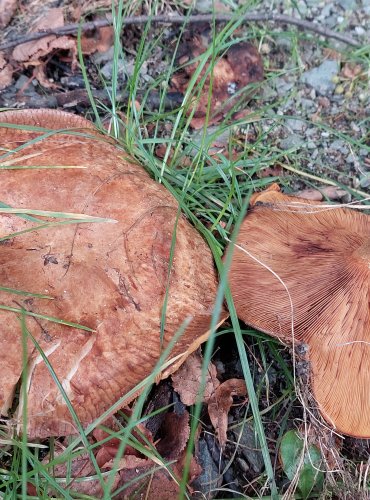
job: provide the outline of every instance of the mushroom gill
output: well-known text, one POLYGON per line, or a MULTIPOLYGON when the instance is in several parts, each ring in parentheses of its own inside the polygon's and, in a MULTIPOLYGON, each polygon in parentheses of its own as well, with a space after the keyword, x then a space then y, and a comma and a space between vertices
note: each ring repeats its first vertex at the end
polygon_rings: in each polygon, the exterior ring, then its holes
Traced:
POLYGON ((309 348, 308 355, 310 363, 312 389, 320 411, 328 423, 338 431, 350 435, 363 438, 370 438, 370 237, 370 216, 357 211, 308 201, 282 194, 275 188, 253 196, 251 210, 243 222, 237 239, 229 276, 230 285, 238 315, 246 323, 287 343, 306 343, 309 348))

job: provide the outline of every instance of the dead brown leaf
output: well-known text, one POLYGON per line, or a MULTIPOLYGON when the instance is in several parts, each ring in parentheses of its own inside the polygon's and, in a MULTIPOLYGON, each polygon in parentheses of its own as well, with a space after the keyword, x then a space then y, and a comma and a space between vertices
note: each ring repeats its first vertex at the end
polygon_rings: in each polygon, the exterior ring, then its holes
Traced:
POLYGON ((160 455, 168 460, 174 460, 178 458, 185 448, 189 438, 190 433, 189 418, 189 413, 185 410, 182 415, 180 415, 174 412, 166 414, 164 421, 161 427, 161 433, 163 437, 158 443, 156 447, 160 455))
MULTIPOLYGON (((70 54, 66 57, 63 53, 59 56, 61 60, 66 61, 71 64, 72 71, 77 67, 77 41, 75 37, 71 36, 61 36, 51 35, 43 38, 18 45, 12 52, 12 56, 15 61, 22 64, 26 68, 30 66, 35 68, 33 75, 43 87, 50 88, 56 88, 57 86, 54 82, 49 80, 46 75, 46 66, 51 56, 57 52, 66 51, 70 54)), ((94 31, 89 35, 84 34, 81 39, 82 53, 89 55, 97 51, 104 52, 110 48, 113 42, 113 28, 110 26, 106 27, 102 27, 94 31)), ((43 17, 38 19, 32 26, 30 32, 37 32, 46 29, 56 29, 64 26, 63 8, 51 8, 44 13, 43 17)), ((7 82, 9 78, 8 73, 12 71, 11 66, 3 77, 7 82)))
POLYGON ((272 167, 267 167, 263 169, 260 170, 257 174, 259 178, 274 177, 284 176, 284 170, 281 166, 277 165, 272 167))
POLYGON ((105 52, 113 45, 113 41, 114 35, 113 27, 109 26, 105 27, 102 27, 94 31, 92 35, 90 36, 85 35, 81 37, 81 49, 84 54, 90 55, 96 52, 105 52))
MULTIPOLYGON (((179 497, 179 483, 182 477, 186 460, 186 449, 181 455, 174 464, 171 464, 173 474, 170 475, 165 469, 155 470, 156 465, 148 460, 146 464, 142 464, 138 463, 136 467, 131 467, 123 468, 120 473, 120 486, 133 482, 124 491, 124 499, 133 499, 140 498, 139 493, 145 492, 144 498, 166 500, 172 500, 179 497)), ((190 465, 188 480, 188 488, 191 492, 191 483, 202 473, 202 469, 193 456, 190 465)))
MULTIPOLYGON (((38 63, 39 59, 50 52, 49 44, 56 39, 56 36, 50 34, 50 36, 24 43, 19 45, 14 49, 12 54, 14 59, 19 62, 34 62, 38 63)), ((36 32, 45 29, 53 29, 61 27, 64 25, 63 8, 52 8, 45 12, 42 18, 37 21, 31 28, 30 32, 36 32)), ((60 37, 64 39, 68 37, 60 37)))
MULTIPOLYGON (((199 350, 189 356, 185 362, 181 366, 172 376, 173 387, 179 395, 182 402, 188 406, 195 404, 198 399, 198 395, 202 374, 202 357, 199 350)), ((217 378, 217 370, 211 361, 208 368, 205 384, 205 389, 201 401, 208 401, 210 397, 219 385, 220 384, 217 378)))
MULTIPOLYGON (((112 437, 111 438, 99 446, 96 456, 97 462, 100 468, 110 468, 117 454, 121 441, 118 437, 112 437)), ((138 424, 132 432, 132 433, 144 447, 146 443, 143 437, 150 443, 153 444, 153 440, 151 432, 142 424, 138 424)), ((106 440, 110 435, 107 431, 98 428, 93 431, 93 436, 98 443, 101 441, 106 440)), ((129 445, 125 445, 125 455, 122 459, 133 456, 140 458, 142 456, 137 449, 129 445)))
POLYGON ((208 405, 208 411, 211 422, 216 432, 221 447, 225 446, 227 439, 228 414, 233 402, 233 396, 246 396, 247 392, 245 381, 241 379, 229 379, 222 383, 216 390, 209 400, 208 405))
MULTIPOLYGON (((210 98, 211 102, 210 108, 211 112, 207 125, 219 123, 241 98, 245 99, 251 97, 251 90, 244 91, 248 85, 263 80, 263 65, 261 57, 255 47, 251 43, 244 42, 234 45, 221 57, 215 63, 212 73, 212 93, 209 97, 211 81, 211 75, 207 75, 201 90, 201 94, 194 102, 195 111, 190 125, 196 129, 202 128, 205 122, 210 98)), ((197 68, 199 62, 190 62, 202 54, 208 47, 210 42, 203 33, 191 33, 180 49, 179 65, 190 63, 174 75, 171 82, 174 89, 182 93, 186 92, 189 82, 197 68)), ((197 80, 196 87, 203 80, 209 69, 211 63, 207 62, 197 80)))
POLYGON ((344 78, 352 80, 361 74, 363 70, 362 66, 360 64, 350 63, 345 63, 342 69, 341 74, 344 78))
MULTIPOLYGON (((88 453, 83 453, 70 461, 55 465, 53 468, 54 477, 59 479, 59 484, 64 488, 69 491, 93 496, 97 498, 101 498, 103 494, 103 490, 99 479, 95 479, 90 476, 96 476, 96 471, 90 458, 88 453), (66 477, 69 477, 68 483, 66 477)), ((119 481, 119 474, 116 474, 111 492, 117 488, 119 481)), ((54 454, 54 458, 61 454, 63 450, 61 450, 54 454)), ((43 463, 48 463, 49 459, 48 457, 43 463)))
POLYGON ((319 189, 306 189, 295 193, 295 196, 314 201, 321 201, 325 198, 328 198, 330 200, 339 200, 348 194, 346 191, 335 186, 326 186, 319 189))
POLYGON ((0 52, 0 90, 4 89, 12 83, 13 68, 12 65, 7 62, 4 57, 2 52, 0 52))
POLYGON ((333 48, 332 48, 327 47, 323 48, 323 56, 327 59, 340 61, 342 57, 342 54, 333 48))
POLYGON ((17 8, 17 0, 0 0, 0 29, 5 28, 9 23, 12 19, 14 15, 17 8))

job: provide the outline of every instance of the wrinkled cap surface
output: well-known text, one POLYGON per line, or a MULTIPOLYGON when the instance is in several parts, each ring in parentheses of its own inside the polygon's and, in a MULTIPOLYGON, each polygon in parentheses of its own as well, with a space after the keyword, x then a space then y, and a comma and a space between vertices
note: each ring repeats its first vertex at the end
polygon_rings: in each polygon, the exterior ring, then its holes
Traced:
POLYGON ((319 409, 329 424, 341 433, 364 438, 370 438, 370 217, 357 211, 344 208, 339 208, 288 196, 273 190, 254 195, 252 202, 252 207, 241 227, 234 250, 229 280, 238 315, 246 323, 287 343, 302 342, 309 346, 308 356, 310 361, 313 393, 319 409))
MULTIPOLYGON (((0 120, 14 126, 0 128, 1 164, 20 169, 0 169, 0 200, 3 207, 75 213, 112 219, 117 222, 51 224, 33 231, 27 230, 62 219, 0 213, 0 237, 20 232, 18 236, 0 242, 0 286, 51 296, 53 300, 19 295, 0 290, 0 305, 36 315, 26 315, 26 327, 43 350, 82 424, 86 426, 150 374, 169 341, 187 318, 193 318, 168 357, 177 359, 162 376, 170 374, 207 337, 217 284, 211 252, 201 237, 182 215, 178 218, 178 203, 162 186, 154 182, 141 167, 130 160, 125 152, 97 132, 87 120, 63 112, 39 110, 1 113, 0 120), (93 331, 62 325, 37 315, 54 317, 88 327, 93 331), (162 346, 160 322, 168 280, 169 290, 162 346), (58 133, 29 130, 30 126, 64 130, 58 133), (171 246, 174 230, 176 238, 172 266, 169 270, 171 246), (29 128, 22 130, 17 124, 29 128), (50 168, 67 166, 75 168, 50 168)), ((76 426, 48 367, 30 336, 27 343, 28 353, 28 434, 30 438, 76 433, 76 426)), ((4 415, 12 404, 15 388, 22 372, 22 331, 19 313, 0 309, 0 410, 4 415)))

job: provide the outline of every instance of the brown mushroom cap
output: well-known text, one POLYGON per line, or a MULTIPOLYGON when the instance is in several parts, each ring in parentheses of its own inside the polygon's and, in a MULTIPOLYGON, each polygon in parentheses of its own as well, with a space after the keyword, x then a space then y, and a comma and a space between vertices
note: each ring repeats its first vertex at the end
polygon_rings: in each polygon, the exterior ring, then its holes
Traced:
POLYGON ((329 424, 342 433, 363 438, 370 438, 370 216, 349 209, 332 207, 284 195, 272 189, 254 196, 252 202, 252 208, 242 225, 236 243, 229 277, 230 285, 238 315, 244 322, 285 342, 292 343, 292 317, 295 342, 302 342, 309 346, 308 356, 310 361, 313 392, 321 412, 329 424))
MULTIPOLYGON (((0 201, 10 207, 76 213, 113 219, 118 222, 69 224, 24 233, 0 244, 0 286, 50 295, 53 300, 13 295, 0 290, 0 304, 62 319, 89 327, 93 333, 36 317, 26 316, 27 327, 47 355, 83 426, 87 425, 151 373, 163 349, 187 317, 194 318, 171 352, 170 358, 178 357, 177 362, 165 370, 166 377, 207 338, 217 283, 211 252, 196 230, 182 217, 178 220, 174 258, 172 263, 163 347, 160 336, 160 320, 168 278, 171 243, 179 205, 164 187, 154 182, 141 167, 126 159, 127 155, 99 134, 87 120, 62 112, 41 110, 1 113, 0 122, 66 130, 26 144, 39 137, 41 132, 16 128, 0 128, 0 143, 3 149, 2 164, 25 166, 77 166, 86 168, 43 168, 8 170, 0 169, 0 201), (6 151, 20 148, 7 157, 6 151)), ((77 430, 65 402, 40 354, 31 339, 28 343, 28 434, 30 438, 72 434, 77 430)), ((2 357, 0 368, 0 410, 3 415, 12 403, 15 386, 20 379, 22 367, 22 335, 19 314, 0 310, 0 346, 2 357)), ((39 224, 16 215, 0 214, 0 237, 28 229, 39 224)))

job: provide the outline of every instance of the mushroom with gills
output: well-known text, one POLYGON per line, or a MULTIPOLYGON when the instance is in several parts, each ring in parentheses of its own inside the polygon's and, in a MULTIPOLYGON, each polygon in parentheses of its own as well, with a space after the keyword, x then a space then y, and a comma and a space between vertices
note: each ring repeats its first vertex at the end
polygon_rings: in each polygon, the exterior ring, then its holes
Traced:
POLYGON ((253 196, 250 211, 243 222, 236 240, 229 276, 230 286, 238 316, 246 323, 289 344, 294 342, 307 344, 312 389, 320 412, 328 423, 340 433, 361 438, 370 438, 370 216, 358 211, 318 203, 282 194, 276 185, 271 189, 253 196))
MULTIPOLYGON (((0 370, 0 413, 5 415, 13 402, 14 391, 22 372, 22 331, 19 311, 24 310, 27 329, 42 348, 71 403, 82 425, 86 427, 151 373, 164 349, 187 318, 191 318, 191 322, 176 342, 169 356, 174 361, 159 377, 168 376, 207 338, 217 286, 217 280, 211 252, 202 238, 183 216, 178 217, 178 204, 173 196, 153 179, 111 140, 96 131, 91 122, 64 112, 45 110, 24 110, 1 113, 0 143, 2 150, 1 164, 13 169, 0 168, 0 200, 3 207, 83 214, 117 221, 54 225, 28 231, 54 219, 0 212, 1 238, 14 233, 20 234, 0 244, 0 348, 2 355, 0 370), (53 300, 12 294, 3 287, 51 296, 53 300), (88 327, 88 331, 47 320, 44 315, 88 327), (163 340, 161 336, 161 316, 167 289, 168 293, 163 340), (174 231, 176 231, 173 260, 170 256, 174 231)), ((27 406, 28 413, 27 432, 29 439, 75 434, 76 427, 65 401, 34 342, 28 338, 27 406)), ((221 310, 220 322, 227 315, 221 310)))

